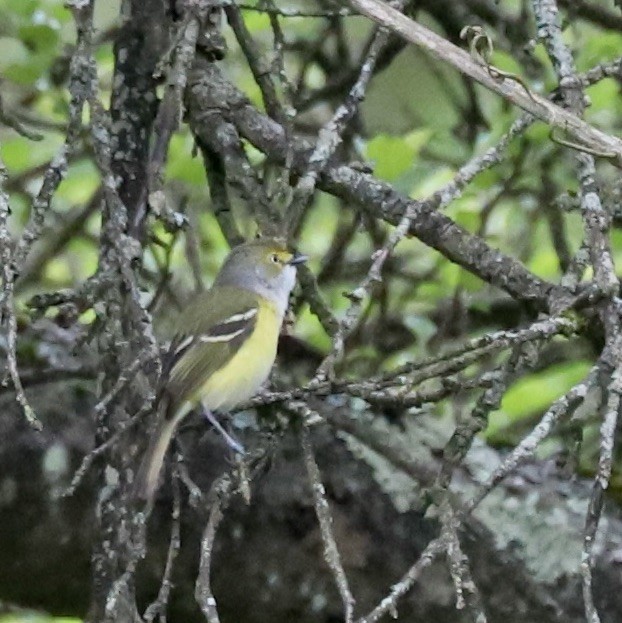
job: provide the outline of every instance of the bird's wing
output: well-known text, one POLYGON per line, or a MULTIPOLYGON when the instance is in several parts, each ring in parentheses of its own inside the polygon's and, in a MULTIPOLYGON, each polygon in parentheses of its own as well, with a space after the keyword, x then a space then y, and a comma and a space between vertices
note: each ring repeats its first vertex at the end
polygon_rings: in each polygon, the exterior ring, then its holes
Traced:
POLYGON ((167 410, 171 416, 179 405, 193 396, 213 373, 225 366, 253 332, 259 311, 259 300, 257 295, 252 292, 228 286, 218 286, 195 298, 184 313, 180 316, 177 333, 163 362, 163 387, 170 404, 167 410))

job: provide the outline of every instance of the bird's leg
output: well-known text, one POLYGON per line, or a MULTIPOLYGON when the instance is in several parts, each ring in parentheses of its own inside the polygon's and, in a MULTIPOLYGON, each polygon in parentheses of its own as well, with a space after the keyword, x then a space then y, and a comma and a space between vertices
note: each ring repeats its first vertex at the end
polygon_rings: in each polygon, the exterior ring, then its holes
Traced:
POLYGON ((203 405, 201 405, 203 413, 212 426, 221 434, 231 449, 240 454, 246 454, 243 445, 229 433, 224 428, 220 423, 217 418, 212 412, 212 411, 203 405))

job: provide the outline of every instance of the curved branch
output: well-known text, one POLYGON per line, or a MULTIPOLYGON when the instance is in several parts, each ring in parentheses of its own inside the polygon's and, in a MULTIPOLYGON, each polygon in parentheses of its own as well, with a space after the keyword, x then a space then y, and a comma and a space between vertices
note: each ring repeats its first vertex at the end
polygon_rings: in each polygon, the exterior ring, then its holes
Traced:
POLYGON ((412 43, 423 48, 436 58, 451 65, 460 72, 470 77, 486 88, 500 95, 510 102, 553 127, 559 128, 587 150, 609 158, 617 167, 622 167, 622 140, 598 130, 572 113, 552 103, 545 98, 526 89, 520 82, 510 79, 498 79, 484 66, 475 61, 468 53, 435 33, 407 17, 387 4, 378 0, 347 0, 351 6, 384 27, 388 28, 412 43))
MULTIPOLYGON (((421 201, 412 200, 395 191, 393 187, 351 166, 335 162, 327 167, 317 184, 319 188, 343 199, 362 211, 396 225, 408 209, 411 218, 408 234, 437 250, 447 258, 487 282, 504 290, 517 300, 531 304, 540 310, 561 309, 570 304, 573 296, 569 290, 539 278, 514 259, 491 247, 481 238, 468 232, 436 209, 438 198, 421 201)), ((226 146, 220 143, 220 136, 209 122, 213 117, 213 111, 226 116, 240 135, 275 162, 284 162, 288 151, 286 134, 282 126, 266 115, 260 113, 240 91, 226 79, 213 63, 201 58, 193 70, 187 94, 188 121, 194 134, 218 153, 226 152, 226 146)), ((304 171, 310 146, 302 140, 296 140, 293 170, 299 174, 304 171)))

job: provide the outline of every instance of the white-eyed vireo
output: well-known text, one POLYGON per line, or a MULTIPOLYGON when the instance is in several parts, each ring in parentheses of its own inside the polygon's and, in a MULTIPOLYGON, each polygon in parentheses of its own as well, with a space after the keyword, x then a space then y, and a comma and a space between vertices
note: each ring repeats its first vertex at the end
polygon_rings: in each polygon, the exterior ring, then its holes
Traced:
POLYGON ((280 328, 296 278, 296 266, 306 260, 305 256, 288 251, 283 243, 276 240, 258 240, 235 247, 229 254, 219 272, 211 289, 193 299, 178 319, 178 331, 163 362, 163 379, 158 401, 158 424, 136 478, 135 492, 144 499, 150 499, 155 492, 165 454, 177 425, 196 405, 201 404, 206 411, 227 411, 251 397, 267 379, 275 359, 280 328))

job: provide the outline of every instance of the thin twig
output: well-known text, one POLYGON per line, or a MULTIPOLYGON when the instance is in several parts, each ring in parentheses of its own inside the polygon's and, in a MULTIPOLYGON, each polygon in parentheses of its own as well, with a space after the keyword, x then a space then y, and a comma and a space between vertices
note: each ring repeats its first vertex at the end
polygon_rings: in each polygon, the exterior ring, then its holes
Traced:
MULTIPOLYGON (((185 17, 179 28, 175 47, 172 53, 174 61, 167 74, 165 93, 160 103, 153 127, 154 138, 149 156, 147 189, 150 205, 158 211, 161 217, 170 211, 166 207, 163 190, 162 170, 165 162, 171 137, 178 128, 182 115, 182 101, 187 82, 188 72, 195 57, 197 42, 211 2, 192 2, 186 12, 185 17)), ((172 222, 179 221, 180 226, 185 223, 185 219, 178 220, 175 216, 172 222)), ((165 220, 171 223, 170 217, 165 220)))
POLYGON ((532 457, 538 445, 553 432, 562 420, 569 419, 583 401, 589 390, 595 383, 598 369, 594 367, 585 379, 570 389, 567 393, 552 404, 529 434, 525 437, 521 441, 494 471, 465 507, 464 512, 469 514, 487 496, 489 492, 530 457, 532 457))
POLYGON ((236 2, 235 4, 239 9, 251 11, 260 12, 285 18, 324 18, 329 19, 337 17, 344 17, 356 15, 358 14, 344 7, 333 10, 312 11, 295 8, 289 8, 279 7, 272 4, 268 6, 265 2, 261 2, 256 5, 245 3, 236 2))
MULTIPOLYGON (((264 393, 239 406, 241 410, 262 405, 280 403, 293 399, 301 399, 312 395, 321 396, 332 394, 346 393, 378 404, 401 406, 417 406, 429 399, 433 402, 437 395, 436 390, 418 395, 409 392, 413 387, 427 380, 457 373, 477 361, 498 351, 536 340, 547 340, 557 335, 569 337, 577 331, 579 326, 578 322, 565 317, 551 317, 533 323, 527 327, 505 331, 496 331, 470 340, 436 357, 423 358, 403 365, 389 372, 360 381, 350 381, 338 380, 318 382, 312 381, 304 387, 286 391, 264 393), (396 388, 402 390, 398 393, 393 392, 396 388)), ((489 375, 481 380, 481 386, 486 387, 492 380, 489 375)))
POLYGON ((112 388, 97 403, 94 408, 95 414, 105 412, 111 403, 135 376, 144 365, 154 359, 154 354, 149 351, 143 351, 128 367, 124 369, 112 388))
POLYGON ((199 571, 197 577, 195 587, 195 599, 206 618, 208 623, 220 623, 216 601, 211 586, 211 567, 214 543, 218 527, 223 517, 223 503, 220 495, 215 495, 212 501, 208 520, 201 539, 199 571))
POLYGON ((2 265, 2 292, 0 296, 0 323, 5 320, 7 324, 7 366, 16 394, 16 399, 20 406, 28 423, 36 430, 42 430, 42 425, 26 397, 18 369, 16 352, 17 344, 17 323, 14 304, 14 284, 15 270, 14 259, 11 249, 11 237, 8 230, 8 219, 10 212, 9 199, 4 189, 7 176, 4 164, 0 159, 0 261, 2 265))
POLYGON ((391 233, 387 241, 383 247, 374 252, 369 270, 362 282, 352 291, 347 295, 350 301, 348 309, 332 337, 332 345, 331 350, 320 365, 316 373, 313 383, 321 382, 334 377, 335 365, 343 358, 346 338, 351 333, 360 317, 363 307, 363 303, 371 291, 374 285, 382 281, 382 267, 399 242, 405 237, 408 232, 413 214, 411 210, 407 209, 399 224, 391 233))
POLYGON ((43 139, 43 135, 33 131, 26 127, 24 123, 21 122, 17 116, 5 110, 4 102, 0 95, 0 124, 2 124, 13 129, 17 133, 33 141, 39 141, 43 139))
POLYGON ((487 623, 487 618, 482 603, 478 588, 472 578, 468 559, 462 550, 458 533, 461 526, 461 520, 454 511, 448 498, 441 505, 440 511, 442 527, 441 534, 447 545, 446 549, 449 570, 453 581, 456 595, 456 609, 461 610, 467 606, 471 614, 471 618, 474 623, 487 623))
MULTIPOLYGON (((594 600, 592 581, 592 571, 594 564, 594 552, 595 540, 602 512, 605 491, 609 488, 613 464, 613 453, 618 419, 621 406, 622 388, 622 367, 618 366, 614 371, 607 389, 608 396, 600 430, 600 451, 598 465, 586 516, 583 549, 581 564, 582 585, 586 616, 588 623, 600 623, 600 619, 594 600)), ((622 346, 619 341, 618 347, 622 346)))
POLYGON ((483 154, 475 156, 461 167, 450 182, 446 184, 432 195, 432 201, 436 202, 439 209, 447 207, 451 202, 460 197, 464 188, 473 180, 475 176, 501 162, 506 151, 513 139, 522 134, 534 123, 535 119, 532 115, 524 114, 515 120, 508 131, 503 135, 495 145, 487 149, 483 154))
POLYGON ((172 475, 173 507, 171 517, 171 532, 165 568, 160 585, 157 597, 146 609, 143 618, 147 623, 152 623, 158 615, 163 616, 166 610, 172 588, 172 575, 173 567, 181 546, 181 502, 180 479, 177 467, 182 460, 178 454, 175 468, 172 475))
POLYGON ((74 494, 77 488, 92 465, 96 458, 103 454, 117 443, 121 436, 130 430, 137 424, 141 422, 145 416, 149 414, 153 409, 153 402, 148 402, 135 414, 129 419, 123 422, 114 433, 104 442, 92 450, 84 456, 79 467, 74 474, 71 483, 63 493, 63 497, 68 497, 74 494))
POLYGON ((383 29, 378 29, 374 37, 366 56, 361 64, 358 78, 350 90, 343 103, 338 107, 330 121, 324 125, 318 134, 318 138, 313 150, 308 159, 305 169, 296 186, 292 203, 289 209, 288 226, 290 232, 295 232, 305 210, 313 195, 319 177, 326 167, 329 161, 342 141, 343 134, 348 125, 357 113, 375 69, 378 58, 387 43, 389 33, 383 29))
POLYGON ((397 605, 401 597, 406 594, 420 577, 422 573, 433 561, 436 557, 446 550, 446 542, 444 538, 440 537, 428 543, 428 544, 417 560, 397 583, 392 586, 388 595, 382 599, 378 605, 368 614, 358 619, 355 623, 374 623, 378 621, 386 614, 390 614, 394 619, 398 619, 397 609, 397 605))
POLYGON ((314 456, 308 429, 304 423, 301 430, 301 442, 306 470, 312 490, 316 515, 319 523, 324 549, 324 558, 332 573, 343 604, 345 623, 353 622, 353 610, 355 601, 350 590, 347 578, 341 559, 332 527, 332 518, 325 490, 321 480, 321 475, 314 456))

